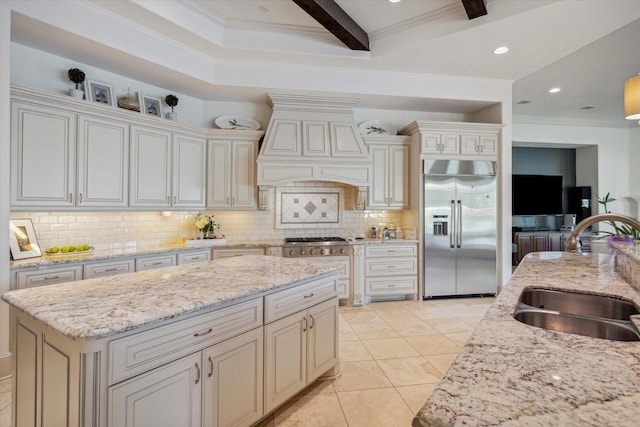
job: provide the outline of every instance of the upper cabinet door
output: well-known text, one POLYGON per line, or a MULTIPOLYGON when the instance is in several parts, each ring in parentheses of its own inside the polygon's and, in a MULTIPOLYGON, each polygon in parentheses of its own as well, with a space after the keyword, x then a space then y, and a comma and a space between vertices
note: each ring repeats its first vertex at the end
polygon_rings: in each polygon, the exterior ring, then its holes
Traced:
POLYGON ((253 142, 234 142, 233 150, 232 187, 232 207, 240 209, 253 208, 257 208, 256 183, 256 158, 257 144, 253 142))
POLYGON ((371 184, 369 188, 369 198, 368 203, 370 207, 386 208, 388 205, 388 191, 387 187, 389 174, 387 157, 388 147, 380 145, 378 146, 370 146, 369 151, 372 164, 372 173, 371 184))
POLYGON ((389 146, 389 181, 388 185, 389 203, 390 207, 402 208, 409 207, 408 198, 409 192, 408 188, 409 178, 409 146, 389 146))
POLYGON ((76 205, 80 207, 128 207, 129 124, 123 122, 82 115, 78 117, 78 132, 77 157, 78 177, 76 201, 76 205))
POLYGON ((232 141, 220 141, 210 140, 208 147, 208 161, 207 206, 211 208, 227 208, 231 207, 231 200, 232 158, 232 141))
POLYGON ((52 108, 14 101, 12 105, 11 120, 11 206, 20 209, 28 207, 70 207, 74 206, 75 180, 76 117, 74 113, 56 108, 52 108))
POLYGON ((131 162, 130 167, 131 171, 130 192, 130 207, 156 207, 165 208, 171 206, 171 133, 163 130, 138 126, 131 126, 131 162))
POLYGON ((173 174, 172 197, 172 206, 177 207, 188 207, 199 208, 205 206, 206 164, 206 139, 199 137, 181 134, 174 134, 173 139, 173 174))

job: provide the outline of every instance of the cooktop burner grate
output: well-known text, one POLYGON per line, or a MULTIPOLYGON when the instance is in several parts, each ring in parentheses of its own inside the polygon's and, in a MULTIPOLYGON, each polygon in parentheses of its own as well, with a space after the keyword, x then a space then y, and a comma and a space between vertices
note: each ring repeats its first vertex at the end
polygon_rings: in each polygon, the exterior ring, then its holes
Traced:
POLYGON ((284 241, 286 243, 308 243, 329 242, 345 242, 346 240, 340 237, 301 237, 299 238, 293 237, 289 238, 285 238, 284 241))

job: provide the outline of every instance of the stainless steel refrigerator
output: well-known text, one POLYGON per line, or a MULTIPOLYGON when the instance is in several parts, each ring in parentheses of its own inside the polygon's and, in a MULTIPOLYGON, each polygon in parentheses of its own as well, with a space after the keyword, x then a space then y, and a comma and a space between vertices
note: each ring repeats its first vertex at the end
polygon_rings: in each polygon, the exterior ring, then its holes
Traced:
POLYGON ((496 257, 497 225, 496 161, 446 160, 424 160, 424 294, 425 298, 445 296, 472 295, 488 295, 495 294, 497 289, 496 257))

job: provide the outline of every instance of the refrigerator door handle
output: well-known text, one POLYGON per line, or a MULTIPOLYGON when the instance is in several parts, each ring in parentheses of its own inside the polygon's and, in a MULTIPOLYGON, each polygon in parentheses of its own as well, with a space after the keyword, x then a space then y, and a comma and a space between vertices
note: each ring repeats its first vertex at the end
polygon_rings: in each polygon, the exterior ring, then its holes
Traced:
POLYGON ((450 248, 455 248, 455 244, 454 240, 455 238, 456 230, 455 223, 456 225, 455 204, 455 200, 451 200, 451 226, 449 232, 450 248))
POLYGON ((462 236, 463 232, 462 227, 462 209, 461 200, 457 200, 458 213, 456 216, 457 223, 456 230, 456 235, 457 245, 456 243, 457 248, 461 248, 462 242, 462 236))

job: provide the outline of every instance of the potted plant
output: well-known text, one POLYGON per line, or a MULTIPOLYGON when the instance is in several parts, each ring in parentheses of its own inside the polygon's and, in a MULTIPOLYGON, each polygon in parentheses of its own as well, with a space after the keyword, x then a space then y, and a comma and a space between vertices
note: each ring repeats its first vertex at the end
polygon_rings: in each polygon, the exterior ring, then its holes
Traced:
MULTIPOLYGON (((640 240, 640 231, 626 224, 619 224, 614 221, 607 221, 613 228, 615 232, 605 231, 603 233, 608 236, 610 241, 627 241, 640 240)), ((616 201, 616 199, 610 196, 610 192, 603 197, 598 199, 598 203, 603 206, 605 213, 611 213, 608 209, 607 203, 616 201)))
POLYGON ((166 118, 172 120, 177 120, 177 113, 174 112, 174 107, 178 105, 178 103, 179 99, 174 95, 170 94, 165 97, 165 101, 167 105, 171 107, 171 112, 167 112, 166 114, 166 118))
POLYGON ((70 89, 69 92, 70 96, 78 98, 84 98, 84 91, 78 87, 85 81, 85 73, 81 70, 77 68, 73 68, 68 70, 68 76, 71 81, 75 84, 75 88, 70 89))

